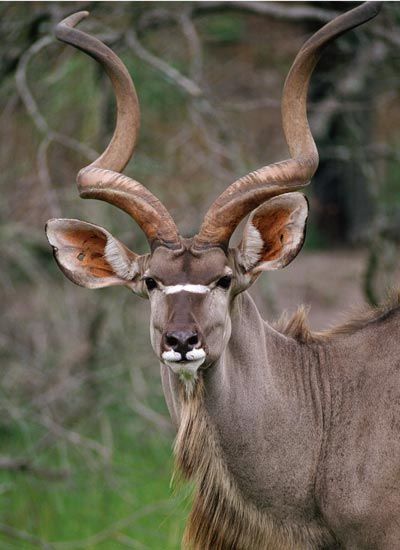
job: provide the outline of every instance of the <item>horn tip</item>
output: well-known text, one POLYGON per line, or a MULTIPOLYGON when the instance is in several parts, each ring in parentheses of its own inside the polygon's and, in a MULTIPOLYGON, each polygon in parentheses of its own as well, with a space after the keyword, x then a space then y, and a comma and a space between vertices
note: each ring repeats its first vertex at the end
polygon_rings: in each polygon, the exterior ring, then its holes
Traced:
POLYGON ((55 26, 55 35, 58 39, 63 40, 65 33, 66 28, 74 28, 78 23, 89 15, 89 11, 79 11, 67 17, 60 22, 55 26))
POLYGON ((371 10, 376 14, 378 14, 382 8, 383 2, 384 1, 381 0, 377 1, 370 1, 369 3, 371 7, 371 10))
POLYGON ((377 16, 381 10, 383 4, 382 0, 377 1, 373 0, 369 0, 364 2, 360 5, 355 8, 355 10, 359 9, 359 11, 365 13, 369 20, 377 16))

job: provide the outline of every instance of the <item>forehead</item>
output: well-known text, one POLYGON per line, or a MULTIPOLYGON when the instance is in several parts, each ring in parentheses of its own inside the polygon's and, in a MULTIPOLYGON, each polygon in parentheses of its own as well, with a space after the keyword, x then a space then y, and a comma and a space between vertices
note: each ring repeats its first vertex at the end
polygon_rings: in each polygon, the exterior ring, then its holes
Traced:
POLYGON ((214 248, 199 252, 192 252, 189 248, 182 251, 170 250, 164 247, 160 247, 155 250, 150 259, 148 271, 150 275, 155 277, 165 284, 172 285, 183 283, 200 284, 206 285, 214 280, 223 274, 225 268, 228 264, 228 259, 224 252, 218 248, 214 248))

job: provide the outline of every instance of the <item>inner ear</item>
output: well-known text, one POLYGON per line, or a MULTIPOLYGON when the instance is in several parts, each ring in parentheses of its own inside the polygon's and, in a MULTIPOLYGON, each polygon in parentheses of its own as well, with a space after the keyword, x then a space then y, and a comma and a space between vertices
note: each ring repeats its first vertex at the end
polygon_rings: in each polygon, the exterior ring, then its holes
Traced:
POLYGON ((55 258, 60 268, 67 277, 76 284, 90 288, 99 288, 107 286, 129 284, 139 271, 137 260, 139 256, 130 251, 127 247, 103 228, 89 223, 71 219, 51 219, 46 226, 46 231, 48 239, 53 248, 55 258))
POLYGON ((253 212, 248 221, 244 230, 242 242, 239 246, 243 264, 246 270, 256 272, 266 270, 273 270, 285 267, 292 261, 301 249, 304 241, 306 224, 308 213, 308 203, 304 195, 300 193, 288 193, 271 199, 263 204, 253 212))

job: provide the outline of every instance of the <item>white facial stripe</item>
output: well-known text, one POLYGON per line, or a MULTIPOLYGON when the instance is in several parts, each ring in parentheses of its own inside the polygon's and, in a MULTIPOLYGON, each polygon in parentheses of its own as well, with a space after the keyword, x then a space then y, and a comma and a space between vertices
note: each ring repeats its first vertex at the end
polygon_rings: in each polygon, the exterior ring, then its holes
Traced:
POLYGON ((179 284, 177 285, 163 286, 163 292, 166 294, 174 294, 182 291, 200 294, 204 294, 210 292, 210 288, 204 285, 192 284, 179 284))

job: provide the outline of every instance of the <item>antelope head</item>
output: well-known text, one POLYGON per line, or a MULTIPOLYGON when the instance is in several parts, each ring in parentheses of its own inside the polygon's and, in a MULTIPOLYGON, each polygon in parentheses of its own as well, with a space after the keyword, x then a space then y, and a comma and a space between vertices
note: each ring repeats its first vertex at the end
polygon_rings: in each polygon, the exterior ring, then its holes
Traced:
POLYGON ((263 271, 283 268, 295 258, 303 244, 308 210, 307 199, 298 191, 306 187, 318 167, 318 153, 307 121, 306 102, 310 77, 324 46, 340 34, 374 17, 377 11, 376 3, 368 2, 340 16, 317 32, 300 50, 287 77, 282 98, 283 127, 290 153, 288 160, 263 167, 235 181, 214 202, 209 209, 198 234, 192 238, 182 238, 168 211, 154 195, 138 182, 120 174, 133 154, 138 134, 140 114, 135 88, 125 66, 111 50, 97 39, 74 28, 89 13, 79 12, 63 20, 56 28, 57 38, 82 50, 101 64, 111 79, 117 102, 117 122, 112 140, 102 155, 78 174, 77 181, 80 197, 104 200, 126 212, 136 221, 147 237, 151 253, 138 256, 105 229, 86 222, 70 219, 51 219, 47 224, 47 235, 59 267, 72 282, 91 289, 122 284, 151 302, 151 338, 153 349, 162 363, 176 373, 189 388, 196 379, 200 370, 212 367, 221 355, 230 337, 232 305, 237 295, 249 287, 263 271), (229 248, 229 242, 236 226, 250 213, 238 248, 229 248))

